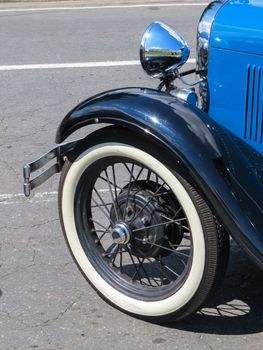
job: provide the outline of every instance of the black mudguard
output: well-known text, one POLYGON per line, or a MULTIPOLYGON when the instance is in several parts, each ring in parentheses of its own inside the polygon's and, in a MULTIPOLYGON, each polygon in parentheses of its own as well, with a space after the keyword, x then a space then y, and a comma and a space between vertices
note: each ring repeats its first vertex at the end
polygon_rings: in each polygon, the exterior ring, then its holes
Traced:
POLYGON ((165 93, 150 89, 136 88, 130 88, 110 91, 100 94, 85 101, 72 110, 63 120, 57 131, 56 142, 60 143, 76 130, 88 124, 101 123, 106 123, 118 125, 128 128, 165 148, 174 158, 176 164, 180 163, 190 175, 204 195, 223 225, 233 238, 237 241, 259 266, 263 269, 263 156, 255 151, 241 140, 210 119, 204 112, 165 93))

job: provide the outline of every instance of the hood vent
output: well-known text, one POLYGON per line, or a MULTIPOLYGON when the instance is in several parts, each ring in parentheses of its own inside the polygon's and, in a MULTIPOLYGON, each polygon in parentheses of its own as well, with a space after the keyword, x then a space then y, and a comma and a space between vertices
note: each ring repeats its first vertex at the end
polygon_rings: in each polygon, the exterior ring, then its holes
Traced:
POLYGON ((245 139, 259 143, 263 143, 263 80, 263 74, 261 66, 248 65, 247 72, 247 80, 246 103, 245 119, 244 134, 245 139))

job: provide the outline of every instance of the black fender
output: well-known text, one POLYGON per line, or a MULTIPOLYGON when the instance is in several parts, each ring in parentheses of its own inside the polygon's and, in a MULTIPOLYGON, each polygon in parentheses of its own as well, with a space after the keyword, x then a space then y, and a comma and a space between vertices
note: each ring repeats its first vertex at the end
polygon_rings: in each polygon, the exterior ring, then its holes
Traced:
POLYGON ((244 249, 259 266, 263 269, 263 157, 244 142, 216 123, 204 112, 166 93, 150 89, 138 88, 125 88, 127 89, 114 90, 103 93, 90 98, 75 107, 62 121, 57 131, 56 142, 60 143, 76 130, 88 124, 107 123, 129 128, 138 134, 149 138, 149 142, 154 142, 165 148, 174 158, 175 168, 178 163, 186 169, 206 198, 212 209, 228 232, 244 249))

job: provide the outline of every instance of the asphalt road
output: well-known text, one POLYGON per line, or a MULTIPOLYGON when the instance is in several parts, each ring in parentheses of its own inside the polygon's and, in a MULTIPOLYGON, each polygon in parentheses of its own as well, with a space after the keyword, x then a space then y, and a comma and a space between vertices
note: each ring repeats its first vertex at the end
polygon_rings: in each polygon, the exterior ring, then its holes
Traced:
MULTIPOLYGON (((100 91, 125 86, 156 86, 157 81, 149 79, 138 65, 109 67, 17 70, 0 70, 1 107, 0 112, 1 181, 0 186, 0 328, 0 349, 90 349, 235 349, 248 349, 261 350, 263 346, 263 333, 262 272, 257 270, 233 242, 231 247, 232 253, 228 271, 223 287, 210 306, 185 321, 167 326, 159 326, 134 319, 115 310, 100 299, 83 278, 72 261, 62 236, 58 218, 56 196, 58 175, 42 186, 30 200, 22 197, 22 181, 21 170, 24 163, 33 159, 53 145, 56 128, 67 111, 80 101, 100 91)), ((81 9, 10 12, 0 12, 0 66, 17 65, 137 60, 141 35, 148 24, 157 19, 170 23, 185 36, 192 50, 191 58, 195 58, 195 36, 197 23, 204 6, 188 6, 168 7, 150 6, 142 8, 81 9)))

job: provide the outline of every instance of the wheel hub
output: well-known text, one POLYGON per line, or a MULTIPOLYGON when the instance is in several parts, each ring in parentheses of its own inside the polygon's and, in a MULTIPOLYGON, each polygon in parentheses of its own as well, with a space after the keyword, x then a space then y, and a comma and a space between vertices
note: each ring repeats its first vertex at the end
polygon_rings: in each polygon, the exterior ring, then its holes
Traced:
POLYGON ((124 188, 118 196, 115 204, 111 208, 111 220, 114 224, 111 233, 113 242, 119 244, 129 244, 130 249, 134 255, 152 257, 166 254, 162 248, 157 246, 165 246, 169 244, 168 241, 175 243, 175 239, 179 239, 176 225, 170 225, 166 227, 165 222, 168 220, 163 217, 163 214, 169 215, 167 211, 162 204, 163 199, 161 195, 158 200, 151 200, 153 194, 156 190, 156 184, 153 186, 150 182, 146 187, 144 182, 141 186, 131 186, 132 189, 124 188))
POLYGON ((111 232, 113 242, 119 244, 127 244, 130 240, 131 235, 130 234, 130 230, 127 224, 123 223, 117 223, 113 228, 111 232))

